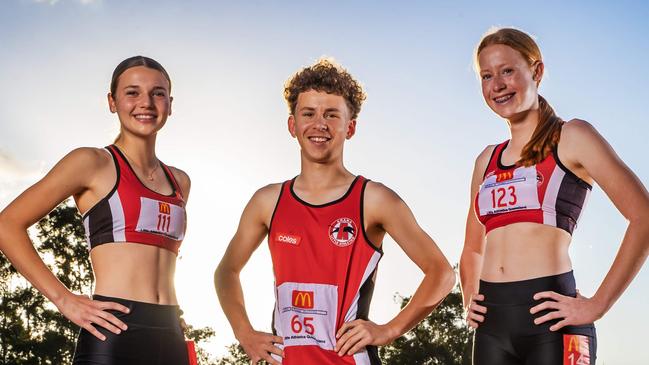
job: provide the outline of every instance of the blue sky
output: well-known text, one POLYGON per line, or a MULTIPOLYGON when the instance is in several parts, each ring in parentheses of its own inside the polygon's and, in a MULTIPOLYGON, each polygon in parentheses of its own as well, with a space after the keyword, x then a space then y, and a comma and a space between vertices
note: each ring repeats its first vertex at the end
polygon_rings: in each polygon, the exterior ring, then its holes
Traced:
MULTIPOLYGON (((125 58, 139 53, 159 60, 173 77, 174 113, 159 137, 159 158, 188 172, 194 181, 189 206, 189 227, 178 267, 177 282, 179 297, 190 323, 214 326, 218 334, 211 348, 217 354, 234 340, 212 290, 212 273, 235 229, 242 209, 254 190, 266 184, 291 178, 299 172, 298 146, 286 131, 287 110, 282 97, 282 84, 294 71, 324 55, 335 57, 363 83, 369 96, 359 118, 357 135, 346 145, 345 158, 349 170, 389 185, 409 204, 421 224, 439 244, 451 262, 458 262, 468 201, 468 185, 474 158, 487 145, 508 139, 507 126, 485 106, 472 65, 472 52, 481 35, 493 26, 516 26, 537 37, 547 69, 540 91, 563 119, 582 118, 593 124, 646 185, 649 181, 649 164, 642 149, 649 135, 646 113, 649 77, 645 63, 649 56, 649 5, 640 1, 503 2, 359 1, 251 1, 245 2, 64 0, 54 1, 7 0, 0 16, 0 208, 40 177, 66 153, 77 146, 102 146, 110 143, 118 131, 118 121, 108 111, 105 99, 113 67, 125 58)), ((579 287, 584 295, 592 295, 608 270, 624 233, 625 221, 597 186, 574 236, 571 253, 579 287)), ((649 303, 649 276, 645 267, 611 311, 599 323, 599 364, 631 364, 642 344, 641 329, 649 326, 642 303, 649 303)), ((387 321, 398 309, 393 293, 412 294, 421 276, 393 242, 387 239, 370 316, 378 322, 387 321)), ((261 329, 269 329, 272 304, 272 271, 267 246, 263 244, 242 274, 252 324, 261 329)))

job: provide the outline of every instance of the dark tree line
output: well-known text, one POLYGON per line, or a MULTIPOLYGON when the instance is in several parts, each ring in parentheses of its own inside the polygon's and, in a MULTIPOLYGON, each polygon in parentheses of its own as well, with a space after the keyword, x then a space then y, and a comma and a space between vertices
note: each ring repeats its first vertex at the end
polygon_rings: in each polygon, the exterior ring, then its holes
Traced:
MULTIPOLYGON (((79 328, 60 314, 54 306, 19 275, 5 257, 0 254, 0 365, 71 364, 76 338, 79 328)), ((434 312, 412 330, 390 345, 380 348, 380 355, 385 365, 470 365, 470 332, 463 323, 461 295, 457 286, 434 312)), ((47 216, 37 223, 31 233, 37 237, 34 241, 37 250, 61 282, 74 292, 88 294, 92 292, 93 277, 81 219, 75 207, 68 203, 62 203, 47 216)), ((218 359, 211 358, 204 349, 197 347, 200 365, 242 365, 250 363, 242 348, 236 343, 228 346, 228 354, 218 359)), ((189 325, 186 336, 200 344, 216 334, 212 328, 195 328, 189 325)), ((401 307, 405 306, 410 298, 400 297, 401 307)))
MULTIPOLYGON (((380 348, 379 353, 384 365, 471 365, 471 341, 472 331, 464 324, 463 315, 462 298, 458 285, 454 289, 432 314, 410 331, 396 340, 391 344, 380 348)), ((245 365, 250 363, 242 347, 236 344, 231 344, 228 348, 228 354, 217 361, 216 365, 245 365)), ((398 297, 402 309, 408 302, 410 297, 398 297)))
MULTIPOLYGON (((410 331, 396 340, 392 344, 379 348, 380 355, 386 365, 471 365, 471 340, 472 332, 464 323, 463 314, 462 297, 458 286, 456 286, 443 302, 423 321, 410 331)), ((401 297, 401 309, 405 306, 410 298, 401 297)))
MULTIPOLYGON (((0 254, 0 365, 35 365, 48 364, 59 365, 71 363, 79 327, 60 314, 54 305, 28 283, 16 271, 4 255, 0 254)), ((93 276, 81 218, 76 209, 69 202, 64 202, 36 224, 31 232, 38 239, 34 239, 36 249, 61 282, 75 293, 91 294, 92 290, 93 276)), ((215 332, 209 328, 194 328, 190 326, 186 335, 199 343, 213 336, 215 332)), ((199 348, 199 357, 204 365, 210 364, 206 352, 199 348)))

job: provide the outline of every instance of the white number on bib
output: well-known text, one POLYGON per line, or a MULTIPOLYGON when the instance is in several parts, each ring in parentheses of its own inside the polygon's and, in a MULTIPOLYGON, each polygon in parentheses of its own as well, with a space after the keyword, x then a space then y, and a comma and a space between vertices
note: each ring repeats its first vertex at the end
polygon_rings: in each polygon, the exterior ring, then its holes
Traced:
POLYGON ((517 168, 513 171, 491 175, 484 181, 480 188, 478 202, 481 216, 492 214, 496 214, 516 210, 536 209, 540 208, 537 189, 537 174, 535 166, 529 167, 521 167, 517 168))
POLYGON ((277 304, 275 326, 279 335, 284 339, 284 346, 295 346, 316 345, 324 349, 333 350, 335 342, 335 333, 337 298, 337 287, 333 285, 287 282, 277 286, 277 304))
POLYGON ((160 234, 176 240, 182 240, 184 237, 184 218, 185 212, 182 207, 169 203, 143 197, 141 197, 141 204, 140 213, 135 231, 160 234))

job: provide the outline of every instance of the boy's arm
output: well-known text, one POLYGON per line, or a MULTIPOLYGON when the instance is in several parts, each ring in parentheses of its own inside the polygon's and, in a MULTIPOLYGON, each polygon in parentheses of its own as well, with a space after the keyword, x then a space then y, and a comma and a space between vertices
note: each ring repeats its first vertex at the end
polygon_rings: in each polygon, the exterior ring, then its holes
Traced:
POLYGON ((364 207, 364 214, 366 221, 366 227, 376 227, 383 230, 393 238, 406 254, 424 273, 424 277, 408 304, 390 321, 386 324, 380 325, 375 324, 370 321, 358 320, 344 324, 337 333, 338 340, 335 349, 340 355, 356 353, 367 345, 385 345, 407 332, 432 312, 451 290, 455 282, 455 273, 443 254, 427 233, 418 225, 412 212, 403 200, 393 191, 379 183, 369 182, 366 188, 364 207))
POLYGON ((281 185, 277 184, 267 186, 257 191, 253 196, 242 213, 239 226, 214 274, 214 282, 219 301, 236 337, 253 363, 264 360, 271 364, 281 364, 271 357, 270 352, 283 357, 283 351, 274 344, 282 342, 282 337, 254 330, 247 315, 244 300, 239 274, 253 253, 258 247, 268 232, 269 220, 278 198, 281 185))

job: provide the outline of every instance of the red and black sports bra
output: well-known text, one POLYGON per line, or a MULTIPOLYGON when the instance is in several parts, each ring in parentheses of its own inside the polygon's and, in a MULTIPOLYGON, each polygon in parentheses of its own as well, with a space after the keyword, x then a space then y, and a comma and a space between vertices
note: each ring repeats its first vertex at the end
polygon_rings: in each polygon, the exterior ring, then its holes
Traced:
POLYGON ((168 166, 160 164, 173 190, 170 195, 164 195, 147 188, 139 179, 123 154, 114 144, 106 148, 114 160, 117 176, 116 182, 112 190, 83 216, 83 222, 90 250, 104 243, 121 242, 130 242, 156 246, 173 252, 177 254, 185 232, 186 220, 185 204, 180 188, 168 166))
POLYGON ((572 234, 592 187, 573 173, 560 162, 556 148, 542 161, 535 165, 527 167, 514 165, 506 166, 501 163, 501 157, 510 140, 508 140, 495 147, 485 172, 483 182, 475 199, 475 211, 480 222, 485 225, 486 233, 496 228, 519 222, 531 222, 553 226, 572 234))

